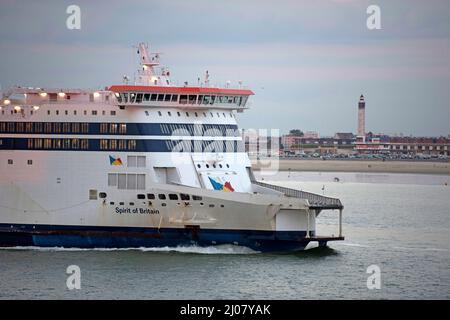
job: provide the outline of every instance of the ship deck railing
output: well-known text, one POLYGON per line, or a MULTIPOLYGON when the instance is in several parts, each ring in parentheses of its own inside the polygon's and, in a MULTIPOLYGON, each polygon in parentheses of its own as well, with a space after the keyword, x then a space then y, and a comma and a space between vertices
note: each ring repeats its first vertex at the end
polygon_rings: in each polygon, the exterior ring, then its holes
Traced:
POLYGON ((343 206, 340 200, 336 198, 327 197, 313 193, 303 191, 284 187, 270 184, 255 180, 251 183, 283 193, 285 196, 308 200, 310 208, 318 210, 333 209, 342 210, 343 206))

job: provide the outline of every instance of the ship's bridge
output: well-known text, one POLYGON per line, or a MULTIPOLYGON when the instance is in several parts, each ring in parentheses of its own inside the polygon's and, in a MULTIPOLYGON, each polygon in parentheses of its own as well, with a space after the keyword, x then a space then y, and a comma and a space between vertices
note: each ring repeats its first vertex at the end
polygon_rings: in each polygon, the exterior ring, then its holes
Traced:
POLYGON ((210 87, 187 87, 165 86, 147 86, 125 85, 112 85, 109 89, 114 95, 118 105, 123 106, 163 107, 195 109, 209 108, 235 110, 240 111, 247 108, 246 105, 249 96, 254 94, 251 90, 245 89, 218 88, 210 87))

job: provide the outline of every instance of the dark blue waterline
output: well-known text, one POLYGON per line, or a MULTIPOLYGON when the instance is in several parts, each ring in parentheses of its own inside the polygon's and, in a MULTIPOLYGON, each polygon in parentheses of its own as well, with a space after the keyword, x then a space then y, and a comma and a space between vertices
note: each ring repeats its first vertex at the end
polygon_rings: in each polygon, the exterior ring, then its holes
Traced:
MULTIPOLYGON (((307 235, 305 231, 272 231, 250 230, 204 229, 194 226, 187 226, 183 228, 160 228, 91 226, 43 225, 17 224, 0 224, 0 246, 27 246, 50 247, 83 248, 122 248, 155 247, 170 247, 194 245, 205 246, 231 244, 248 247, 254 250, 264 252, 274 252, 303 250, 310 240, 303 238, 307 235)), ((310 231, 310 236, 314 236, 314 232, 310 231)))

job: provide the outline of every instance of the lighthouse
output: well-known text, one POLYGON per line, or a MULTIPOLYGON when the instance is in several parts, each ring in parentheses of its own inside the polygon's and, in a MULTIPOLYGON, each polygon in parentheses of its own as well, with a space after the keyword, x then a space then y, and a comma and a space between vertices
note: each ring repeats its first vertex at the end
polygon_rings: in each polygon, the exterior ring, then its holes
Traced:
POLYGON ((360 136, 365 136, 365 103, 364 96, 361 94, 358 105, 358 124, 357 135, 360 136))

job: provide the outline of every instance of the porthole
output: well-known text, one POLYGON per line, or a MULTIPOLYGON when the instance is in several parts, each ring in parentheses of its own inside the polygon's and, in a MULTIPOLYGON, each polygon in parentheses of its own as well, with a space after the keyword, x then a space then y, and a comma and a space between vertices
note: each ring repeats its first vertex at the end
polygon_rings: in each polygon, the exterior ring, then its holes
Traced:
POLYGON ((99 194, 99 198, 102 198, 103 199, 107 197, 107 194, 104 192, 100 192, 99 194))
POLYGON ((161 203, 161 206, 165 207, 167 204, 165 203, 161 203))
POLYGON ((196 167, 201 168, 201 165, 199 164, 196 165, 198 166, 196 167))
POLYGON ((206 164, 206 168, 209 168, 209 164, 206 164))
POLYGON ((129 204, 130 206, 134 206, 134 202, 130 202, 129 204))

